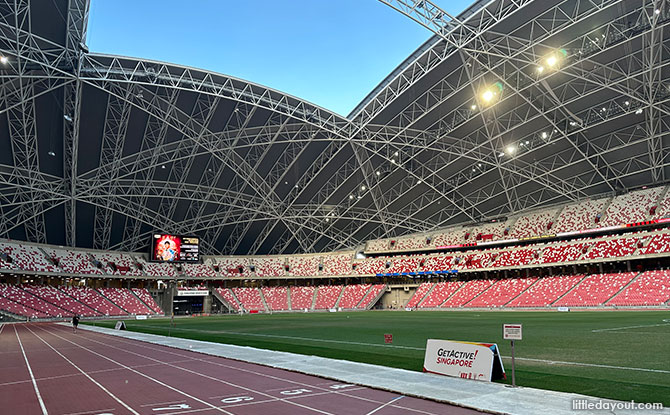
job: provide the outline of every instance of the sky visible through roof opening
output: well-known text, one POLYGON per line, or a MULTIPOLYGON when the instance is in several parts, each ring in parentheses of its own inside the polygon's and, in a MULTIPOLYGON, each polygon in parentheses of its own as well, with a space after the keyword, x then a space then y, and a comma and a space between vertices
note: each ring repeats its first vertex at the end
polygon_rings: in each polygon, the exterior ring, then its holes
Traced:
MULTIPOLYGON (((87 43, 91 52, 128 56, 161 61, 213 71, 263 85, 303 99, 345 116, 392 71, 433 34, 429 30, 377 0, 188 0, 92 0, 90 10, 87 43)), ((435 4, 455 17, 471 4, 472 0, 434 0, 435 4)))

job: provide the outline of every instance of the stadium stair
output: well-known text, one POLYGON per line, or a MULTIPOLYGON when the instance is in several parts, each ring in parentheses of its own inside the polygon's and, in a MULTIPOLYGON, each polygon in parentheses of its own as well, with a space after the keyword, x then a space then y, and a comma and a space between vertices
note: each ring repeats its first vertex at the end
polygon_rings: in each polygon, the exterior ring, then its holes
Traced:
POLYGON ((130 312, 123 307, 121 305, 117 304, 108 297, 103 294, 100 290, 96 289, 94 289, 97 293, 99 295, 104 299, 111 303, 123 311, 128 314, 132 314, 130 312))
MULTIPOLYGON (((500 280, 497 280, 486 288, 473 297, 468 301, 461 306, 463 307, 467 307, 468 305, 469 304, 488 291, 497 284, 500 280)), ((468 284, 464 284, 464 286, 466 285, 468 284)))
POLYGON ((367 299, 369 293, 374 289, 374 285, 371 285, 360 299, 354 306, 353 308, 356 309, 358 309, 365 299, 367 299))
POLYGON ((529 290, 538 283, 541 279, 541 277, 538 277, 535 281, 508 301, 501 307, 505 307, 519 297, 529 290))
POLYGON ((237 303, 240 311, 247 311, 243 304, 239 299, 235 293, 233 289, 228 288, 229 291, 230 289, 230 292, 233 298, 237 303))
POLYGON ((130 289, 129 290, 132 295, 137 301, 144 306, 150 311, 155 314, 156 313, 154 309, 141 298, 140 298, 134 290, 130 289))
POLYGON ((311 307, 308 309, 311 311, 315 310, 316 303, 317 299, 318 291, 318 285, 314 290, 312 302, 311 307))
POLYGON ((631 285, 639 278, 642 273, 637 273, 632 279, 613 295, 604 302, 602 303, 605 304, 605 305, 621 293, 631 285))
POLYGON ((568 295, 578 287, 588 276, 588 274, 584 275, 583 275, 581 279, 572 287, 563 294, 553 301, 550 305, 550 306, 554 306, 554 304, 558 302, 564 297, 568 295))
MULTIPOLYGON (((428 289, 425 293, 421 293, 421 298, 418 298, 415 304, 413 304, 413 308, 418 308, 418 307, 421 303, 431 292, 434 289, 435 285, 434 283, 424 283, 426 284, 430 284, 428 289)), ((407 307, 413 300, 415 296, 419 295, 419 292, 423 284, 420 284, 417 288, 414 293, 410 298, 404 306, 407 307)))
POLYGON ((342 289, 338 295, 338 296, 334 304, 334 308, 338 308, 340 302, 345 291, 345 286, 343 286, 342 289))
POLYGON ((237 302, 237 310, 233 304, 232 304, 225 298, 223 296, 219 291, 220 290, 227 290, 231 293, 230 294, 235 301, 237 301, 238 300, 234 297, 234 293, 228 288, 222 288, 218 289, 213 289, 212 292, 215 297, 231 311, 237 312, 237 311, 241 309, 241 305, 237 302))
MULTIPOLYGON (((467 284, 461 282, 460 286, 449 295, 441 302, 436 306, 436 308, 440 308, 446 303, 453 297, 459 293, 463 287, 467 284)), ((434 284, 433 288, 430 290, 433 291, 433 289, 437 284, 434 284)), ((424 299, 424 300, 430 296, 426 295, 424 299)))
POLYGON ((289 311, 292 310, 291 292, 291 287, 289 286, 287 286, 287 308, 289 311))
POLYGON ((273 311, 273 309, 268 305, 267 300, 266 300, 262 289, 258 288, 257 290, 258 290, 261 300, 262 303, 265 308, 266 311, 273 311))
POLYGON ((361 305, 363 305, 362 309, 366 310, 370 310, 379 300, 384 294, 388 285, 384 284, 383 285, 377 294, 373 297, 368 299, 368 295, 372 294, 375 289, 376 284, 372 286, 368 292, 364 297, 356 308, 361 308, 361 305), (367 305, 362 303, 367 300, 367 305))

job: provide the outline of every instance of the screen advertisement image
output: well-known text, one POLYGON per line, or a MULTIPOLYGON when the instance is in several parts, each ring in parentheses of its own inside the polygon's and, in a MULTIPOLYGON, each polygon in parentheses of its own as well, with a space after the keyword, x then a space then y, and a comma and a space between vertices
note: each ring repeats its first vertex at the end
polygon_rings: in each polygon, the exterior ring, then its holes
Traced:
POLYGON ((189 237, 165 234, 155 234, 152 241, 151 260, 157 262, 198 262, 199 240, 197 237, 189 237))

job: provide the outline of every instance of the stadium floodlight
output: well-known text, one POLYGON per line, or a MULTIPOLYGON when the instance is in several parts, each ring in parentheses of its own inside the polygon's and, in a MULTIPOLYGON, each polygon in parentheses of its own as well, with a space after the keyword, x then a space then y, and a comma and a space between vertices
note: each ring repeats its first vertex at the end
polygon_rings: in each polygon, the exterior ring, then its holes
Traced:
POLYGON ((561 61, 567 57, 567 51, 564 49, 560 49, 555 52, 550 54, 545 60, 546 65, 550 68, 554 69, 558 67, 559 66, 561 61))
POLYGON ((351 195, 349 197, 350 200, 354 199, 354 197, 355 196, 351 195))
POLYGON ((503 86, 501 82, 497 82, 487 87, 481 92, 480 97, 485 105, 490 105, 497 101, 501 95, 503 90, 503 86))
POLYGON ((636 114, 642 114, 643 111, 641 107, 640 109, 636 110, 635 113, 636 114))
POLYGON ((48 153, 49 156, 54 157, 56 155, 54 151, 50 150, 48 153))
POLYGON ((380 171, 376 171, 375 175, 376 174, 378 176, 380 176, 380 171))
POLYGON ((477 106, 474 104, 472 104, 470 108, 472 111, 476 110, 477 106))
POLYGON ((660 9, 655 9, 654 13, 657 15, 661 14, 660 13, 660 9))
POLYGON ((537 72, 540 74, 544 71, 544 67, 542 66, 538 66, 537 68, 537 72))
POLYGON ((631 105, 630 104, 630 103, 628 100, 623 103, 627 106, 631 105))
POLYGON ((542 132, 541 135, 542 139, 547 139, 548 137, 548 136, 547 132, 542 132))
POLYGON ((364 185, 362 186, 361 187, 361 191, 365 191, 366 190, 366 186, 364 185))
POLYGON ((0 59, 0 63, 5 64, 6 64, 10 61, 9 60, 6 56, 1 56, 0 59))
POLYGON ((508 154, 513 155, 516 151, 516 147, 513 145, 508 145, 506 149, 508 154))

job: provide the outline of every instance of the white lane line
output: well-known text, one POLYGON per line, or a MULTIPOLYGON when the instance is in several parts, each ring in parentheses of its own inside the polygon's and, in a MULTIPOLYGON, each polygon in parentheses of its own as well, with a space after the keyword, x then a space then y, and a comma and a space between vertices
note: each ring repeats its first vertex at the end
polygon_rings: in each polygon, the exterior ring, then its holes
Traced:
MULTIPOLYGON (((670 374, 670 371, 666 370, 654 369, 641 368, 627 367, 607 365, 598 364, 580 363, 575 362, 559 361, 539 359, 518 357, 515 357, 516 360, 522 360, 526 361, 546 363, 550 365, 555 364, 559 364, 577 366, 594 367, 610 369, 626 370, 648 372, 657 373, 661 373, 670 374)), ((511 356, 501 356, 506 359, 511 359, 511 356)))
POLYGON ((13 326, 17 338, 26 364, 30 375, 33 386, 41 408, 43 415, 48 415, 48 412, 46 408, 42 398, 34 376, 21 341, 15 326, 13 326))
POLYGON ((595 333, 598 332, 614 331, 630 329, 639 328, 651 327, 666 326, 670 326, 670 323, 666 323, 664 324, 640 325, 632 326, 617 327, 613 328, 597 329, 591 331, 595 333))
MULTIPOLYGON (((81 375, 74 373, 72 374, 43 377, 36 378, 36 381, 41 381, 59 379, 77 376, 81 375)), ((122 368, 115 368, 113 369, 104 369, 93 371, 86 372, 91 375, 95 374, 125 370, 122 368)), ((5 386, 29 382, 31 380, 23 380, 19 381, 14 381, 10 382, 0 383, 0 387, 5 386)), ((149 364, 132 366, 134 368, 141 368, 161 365, 157 363, 153 363, 149 364)), ((173 362, 174 363, 182 363, 192 361, 192 359, 187 359, 173 362)))
MULTIPOLYGON (((87 340, 108 347, 153 361, 161 363, 166 366, 172 367, 180 370, 221 383, 271 398, 276 398, 276 397, 257 390, 233 383, 192 370, 175 365, 168 362, 162 362, 159 360, 125 349, 113 346, 107 343, 99 342, 88 337, 87 340)), ((284 399, 280 397, 279 401, 284 402, 326 415, 334 415, 329 412, 324 411, 284 399)), ((198 399, 193 398, 212 407, 228 413, 230 413, 222 409, 198 399)), ((100 354, 81 346, 79 346, 95 354, 100 354)), ((112 361, 114 360, 104 357, 107 359, 112 361)), ((122 363, 114 362, 120 365, 122 363)), ((157 382, 161 381, 155 380, 157 382)), ((70 341, 65 339, 63 340, 70 341)), ((72 342, 70 343, 77 344, 72 342)))
POLYGON ((98 382, 94 379, 87 373, 65 356, 61 352, 57 350, 36 333, 32 331, 29 327, 26 327, 29 331, 50 348, 87 378, 112 398, 128 410, 135 415, 140 415, 140 414, 119 398, 98 382))
MULTIPOLYGON (((227 365, 211 360, 212 358, 223 359, 228 359, 220 356, 207 356, 204 358, 198 358, 192 357, 191 360, 210 364, 251 374, 276 380, 280 380, 300 386, 309 387, 326 391, 330 391, 342 396, 373 403, 382 404, 383 402, 376 400, 346 393, 344 389, 336 390, 332 391, 328 388, 324 388, 317 385, 309 384, 268 374, 238 367, 227 365)), ((133 345, 153 351, 157 350, 151 346, 151 343, 142 342, 142 341, 126 339, 122 337, 113 336, 120 343, 133 345)), ((406 407, 399 405, 390 405, 396 408, 428 415, 438 415, 433 413, 422 410, 406 407)), ((187 357, 171 350, 163 350, 161 353, 171 354, 176 356, 187 357)), ((111 336, 96 332, 90 332, 92 334, 107 339, 111 336)), ((359 387, 361 389, 378 390, 370 387, 359 387)), ((194 352, 184 349, 176 349, 189 353, 194 352)), ((337 384, 342 383, 337 381, 332 381, 327 383, 337 384)), ((279 371, 283 369, 270 368, 279 371)), ((360 389, 347 389, 352 391, 360 389)), ((191 412, 193 411, 185 411, 179 413, 191 412)), ((163 346, 167 349, 171 347, 163 346)), ((454 405, 446 404, 445 405, 453 406, 454 405)))
POLYGON ((89 411, 77 412, 73 413, 63 414, 64 415, 83 415, 98 414, 102 414, 114 412, 116 408, 113 408, 109 409, 104 409, 89 411))
MULTIPOLYGON (((103 355, 77 343, 73 342, 54 333, 50 332, 43 328, 41 329, 63 340, 91 353, 109 361, 128 370, 180 394, 203 404, 211 408, 230 415, 235 415, 218 407, 169 385, 161 381, 123 364, 113 359, 103 355)), ((157 359, 149 359, 159 362, 157 359)), ((98 343, 103 344, 105 343, 95 342, 98 343)))
POLYGON ((399 396, 386 403, 367 413, 366 415, 370 415, 382 409, 387 406, 392 404, 400 399, 401 399, 405 396, 399 396))

